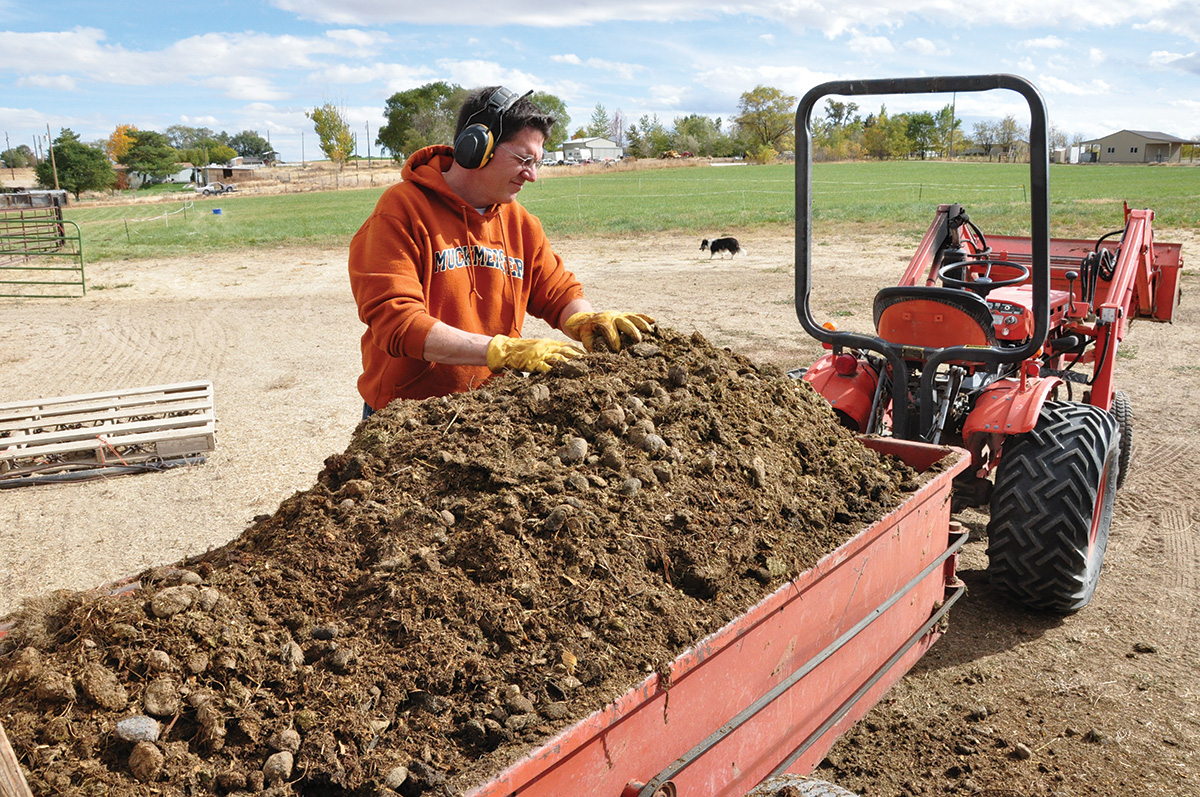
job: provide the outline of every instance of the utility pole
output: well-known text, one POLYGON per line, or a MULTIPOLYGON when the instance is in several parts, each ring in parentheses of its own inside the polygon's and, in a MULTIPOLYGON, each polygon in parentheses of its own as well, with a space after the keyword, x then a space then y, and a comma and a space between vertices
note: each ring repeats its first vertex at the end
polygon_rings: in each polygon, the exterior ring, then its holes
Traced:
MULTIPOLYGON (((11 150, 11 146, 9 140, 9 136, 6 130, 5 134, 6 150, 7 151, 11 150)), ((11 177, 15 180, 15 168, 10 161, 10 169, 11 177)))
POLYGON ((368 170, 371 166, 371 154, 370 141, 369 126, 369 122, 365 123, 367 153, 368 155, 368 170))
POLYGON ((55 190, 59 190, 59 184, 52 144, 52 139, 50 133, 50 128, 47 123, 47 136, 48 148, 50 152, 50 159, 52 166, 52 170, 54 177, 54 182, 55 190))
POLYGON ((304 143, 304 133, 303 129, 301 133, 302 143, 302 169, 306 168, 306 163, 304 143))
POLYGON ((954 155, 954 145, 956 121, 956 91, 952 95, 952 111, 949 135, 949 159, 953 161, 954 155))

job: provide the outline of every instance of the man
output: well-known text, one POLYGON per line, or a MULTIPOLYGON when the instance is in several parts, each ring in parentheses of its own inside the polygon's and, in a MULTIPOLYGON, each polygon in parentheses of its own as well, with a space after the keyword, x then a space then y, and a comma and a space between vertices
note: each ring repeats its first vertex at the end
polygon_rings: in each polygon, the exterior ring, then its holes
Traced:
POLYGON ((429 146, 413 154, 404 166, 401 182, 385 191, 373 212, 351 241, 349 264, 350 284, 366 331, 361 340, 363 372, 357 384, 365 402, 364 418, 396 398, 418 399, 475 389, 495 373, 508 368, 545 373, 553 363, 582 354, 572 343, 520 337, 526 311, 562 331, 590 351, 600 336, 617 351, 622 331, 637 341, 655 320, 638 313, 596 312, 584 296, 582 287, 552 249, 539 220, 514 201, 525 182, 537 180, 537 166, 555 120, 527 99, 498 86, 470 93, 460 111, 454 146, 429 146))

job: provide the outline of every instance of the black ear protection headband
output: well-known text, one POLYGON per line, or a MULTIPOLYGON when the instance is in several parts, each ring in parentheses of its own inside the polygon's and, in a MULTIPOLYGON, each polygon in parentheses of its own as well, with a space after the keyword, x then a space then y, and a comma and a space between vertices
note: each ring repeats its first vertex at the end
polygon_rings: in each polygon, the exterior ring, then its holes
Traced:
POLYGON ((501 86, 489 98, 484 108, 472 115, 471 120, 482 115, 482 121, 466 125, 454 142, 454 158, 459 165, 467 169, 476 169, 481 168, 488 163, 494 154, 494 149, 503 132, 503 117, 518 101, 533 94, 532 90, 523 95, 518 95, 501 86))

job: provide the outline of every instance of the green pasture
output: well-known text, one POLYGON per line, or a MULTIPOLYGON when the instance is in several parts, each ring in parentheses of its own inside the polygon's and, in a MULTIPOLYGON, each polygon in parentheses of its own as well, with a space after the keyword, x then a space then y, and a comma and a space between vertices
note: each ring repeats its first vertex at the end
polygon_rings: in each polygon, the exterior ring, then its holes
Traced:
MULTIPOLYGON (((792 165, 699 166, 678 168, 600 171, 584 174, 555 174, 553 168, 521 192, 520 201, 541 218, 550 236, 622 236, 644 232, 674 230, 702 234, 734 233, 764 226, 792 228, 795 222, 795 171, 792 165)), ((100 207, 72 206, 65 215, 81 227, 86 260, 130 259, 264 247, 345 245, 370 212, 383 189, 371 189, 203 199, 181 194, 178 202, 100 207)), ((849 225, 916 236, 924 232, 938 203, 960 202, 986 234, 1024 234, 1028 232, 1029 176, 1028 165, 902 161, 822 164, 813 165, 813 218, 817 233, 849 225)), ((1053 165, 1050 170, 1051 230, 1054 236, 1090 238, 1123 226, 1122 205, 1153 208, 1158 231, 1200 227, 1200 169, 1183 166, 1053 165)))

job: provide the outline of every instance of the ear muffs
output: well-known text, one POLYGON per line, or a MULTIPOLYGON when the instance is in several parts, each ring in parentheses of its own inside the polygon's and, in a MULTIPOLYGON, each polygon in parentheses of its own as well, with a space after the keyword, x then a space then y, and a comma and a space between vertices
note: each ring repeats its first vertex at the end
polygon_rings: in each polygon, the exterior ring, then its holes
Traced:
POLYGON ((459 165, 467 169, 478 169, 486 165, 494 154, 495 147, 503 132, 503 116, 520 100, 530 95, 532 90, 524 95, 518 95, 501 86, 492 95, 483 108, 470 118, 482 117, 480 121, 466 125, 454 142, 454 158, 459 165))

